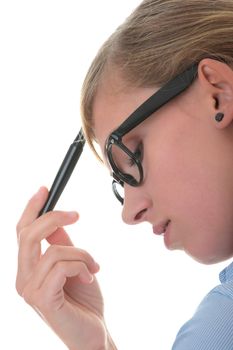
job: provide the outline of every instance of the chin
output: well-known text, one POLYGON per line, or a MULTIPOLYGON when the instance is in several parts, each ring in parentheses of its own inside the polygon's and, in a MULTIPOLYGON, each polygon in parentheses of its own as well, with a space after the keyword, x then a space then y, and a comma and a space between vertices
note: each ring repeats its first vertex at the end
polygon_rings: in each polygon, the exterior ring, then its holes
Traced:
POLYGON ((203 255, 203 256, 199 254, 195 254, 187 251, 185 251, 187 255, 188 255, 194 260, 201 264, 206 265, 211 265, 219 263, 229 259, 233 256, 233 254, 229 255, 224 255, 226 256, 220 255, 222 256, 218 255, 208 254, 203 255))

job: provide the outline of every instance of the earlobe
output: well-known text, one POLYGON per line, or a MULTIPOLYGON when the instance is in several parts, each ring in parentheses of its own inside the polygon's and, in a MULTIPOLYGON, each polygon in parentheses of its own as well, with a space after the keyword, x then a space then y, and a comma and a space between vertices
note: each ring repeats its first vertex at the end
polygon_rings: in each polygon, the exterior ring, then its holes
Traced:
POLYGON ((215 126, 219 129, 223 129, 227 127, 233 123, 233 111, 232 107, 229 111, 225 109, 224 112, 217 112, 217 113, 214 118, 215 124, 215 126))
POLYGON ((223 120, 224 116, 224 114, 220 112, 218 112, 215 117, 215 119, 217 122, 221 122, 223 120))

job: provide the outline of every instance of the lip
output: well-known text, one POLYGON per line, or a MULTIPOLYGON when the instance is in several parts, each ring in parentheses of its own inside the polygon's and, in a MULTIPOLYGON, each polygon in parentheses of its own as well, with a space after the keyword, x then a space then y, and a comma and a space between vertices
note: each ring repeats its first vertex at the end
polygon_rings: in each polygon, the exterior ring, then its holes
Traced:
POLYGON ((170 223, 170 220, 165 220, 167 221, 164 221, 158 224, 159 225, 154 225, 153 228, 153 233, 157 235, 161 235, 166 233, 166 230, 170 223))

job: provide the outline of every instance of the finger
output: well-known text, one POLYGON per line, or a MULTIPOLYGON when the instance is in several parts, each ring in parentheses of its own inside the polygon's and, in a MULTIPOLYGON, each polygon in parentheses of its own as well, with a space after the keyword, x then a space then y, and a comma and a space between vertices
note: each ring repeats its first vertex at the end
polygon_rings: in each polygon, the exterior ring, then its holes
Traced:
POLYGON ((38 216, 39 213, 41 209, 45 203, 48 196, 48 189, 45 187, 41 187, 37 193, 29 200, 24 210, 18 223, 16 228, 17 234, 25 227, 32 223, 38 216))
POLYGON ((31 281, 26 285, 23 291, 22 295, 26 302, 31 305, 37 307, 41 312, 49 310, 59 310, 64 302, 64 293, 63 288, 65 284, 68 277, 72 277, 77 276, 80 283, 89 284, 93 282, 93 277, 88 270, 85 264, 81 262, 73 261, 68 262, 64 261, 60 261, 50 270, 43 283, 40 289, 34 289, 31 284, 31 281))
POLYGON ((73 246, 73 242, 71 240, 69 236, 66 232, 62 227, 59 227, 56 231, 46 238, 47 241, 52 245, 72 246, 73 246))
POLYGON ((93 280, 93 275, 89 271, 85 263, 78 261, 60 261, 52 268, 46 277, 43 284, 42 287, 45 291, 49 291, 50 296, 54 296, 62 290, 65 284, 68 277, 72 277, 77 276, 80 281, 85 284, 90 284, 93 280))
POLYGON ((95 273, 99 270, 99 266, 90 254, 84 250, 73 247, 50 246, 40 260, 33 274, 33 278, 31 282, 34 289, 39 289, 49 272, 54 266, 60 262, 69 261, 75 261, 84 263, 87 267, 90 273, 95 273))
POLYGON ((30 277, 32 273, 40 258, 41 252, 41 245, 40 243, 42 239, 56 231, 58 225, 59 226, 66 225, 74 223, 78 217, 77 213, 71 212, 72 213, 60 212, 52 212, 44 215, 32 223, 32 224, 20 231, 19 236, 19 243, 18 264, 17 283, 18 287, 17 290, 21 290, 24 285, 30 277))
POLYGON ((69 212, 59 211, 55 211, 53 212, 49 212, 40 217, 36 220, 30 225, 23 229, 19 233, 21 246, 28 246, 30 247, 36 243, 40 243, 42 240, 47 238, 55 232, 59 228, 65 226, 70 225, 76 222, 79 217, 78 213, 73 211, 69 212))

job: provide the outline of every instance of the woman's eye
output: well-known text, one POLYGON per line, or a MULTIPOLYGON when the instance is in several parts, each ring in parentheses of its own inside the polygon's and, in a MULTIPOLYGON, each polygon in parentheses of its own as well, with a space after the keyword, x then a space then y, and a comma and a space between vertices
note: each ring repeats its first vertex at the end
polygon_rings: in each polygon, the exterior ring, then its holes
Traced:
POLYGON ((131 167, 135 165, 135 162, 133 158, 128 158, 127 163, 129 167, 131 167))
POLYGON ((140 143, 134 153, 134 156, 140 161, 144 160, 143 159, 143 148, 141 143, 140 143))
MULTIPOLYGON (((133 154, 134 154, 134 156, 138 161, 142 162, 143 158, 143 148, 141 142, 136 149, 133 154)), ((128 158, 128 164, 130 167, 135 166, 135 162, 134 158, 128 158)))

